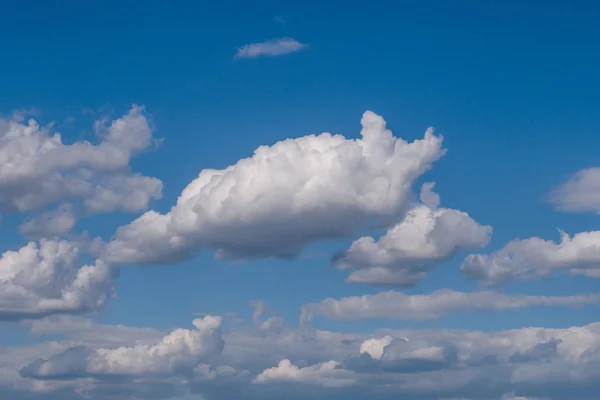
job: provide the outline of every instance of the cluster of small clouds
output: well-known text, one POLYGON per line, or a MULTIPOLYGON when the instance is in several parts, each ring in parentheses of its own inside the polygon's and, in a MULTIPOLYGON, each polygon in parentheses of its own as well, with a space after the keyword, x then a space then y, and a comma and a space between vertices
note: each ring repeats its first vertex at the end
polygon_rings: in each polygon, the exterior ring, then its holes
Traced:
MULTIPOLYGON (((135 106, 119 119, 94 124, 99 143, 81 141, 66 145, 57 131, 21 117, 0 121, 0 212, 25 214, 20 230, 30 241, 17 250, 6 250, 0 258, 0 322, 26 324, 34 336, 59 335, 63 338, 26 347, 0 346, 0 388, 14 399, 165 399, 196 393, 208 399, 333 398, 389 400, 393 398, 497 400, 572 399, 591 400, 600 388, 600 324, 561 329, 531 328, 491 333, 445 330, 413 331, 380 331, 369 334, 338 333, 314 329, 311 321, 316 317, 351 320, 373 318, 428 320, 459 312, 599 304, 600 293, 559 296, 507 295, 495 288, 516 280, 534 279, 563 271, 592 278, 600 277, 600 232, 562 233, 558 243, 535 237, 515 240, 488 254, 466 254, 486 248, 493 228, 478 222, 464 211, 443 207, 432 182, 423 184, 417 197, 412 191, 418 180, 444 155, 443 138, 430 129, 411 143, 393 135, 382 117, 368 110, 362 115, 360 138, 353 139, 330 133, 300 137, 257 148, 253 155, 221 170, 205 169, 186 187, 168 213, 149 210, 117 230, 108 243, 72 234, 78 218, 113 211, 141 212, 162 195, 162 181, 130 172, 130 160, 154 144, 152 124, 142 107, 135 106), (194 328, 161 332, 154 329, 96 324, 78 315, 101 310, 114 295, 119 269, 129 265, 172 265, 206 251, 214 252, 216 257, 235 260, 296 257, 311 243, 343 239, 355 240, 331 259, 335 267, 348 272, 347 283, 402 287, 415 286, 439 265, 465 254, 459 271, 486 287, 469 293, 446 289, 412 296, 395 290, 338 299, 329 298, 302 306, 300 328, 291 328, 280 318, 261 319, 267 307, 256 301, 251 324, 226 331, 222 329, 223 318, 210 315, 192 321, 194 328), (362 236, 377 229, 379 235, 362 236)), ((552 192, 549 200, 560 210, 574 212, 599 211, 600 173, 592 169, 580 172, 552 192)), ((302 45, 290 39, 241 47, 239 57, 283 54, 302 45)))
POLYGON ((30 112, 17 112, 12 119, 0 119, 0 212, 4 214, 20 214, 26 217, 19 229, 20 233, 32 240, 19 249, 5 251, 0 257, 0 320, 18 320, 38 318, 56 314, 77 314, 101 309, 115 293, 114 281, 118 273, 118 267, 102 259, 90 259, 94 242, 81 235, 77 236, 70 234, 78 219, 89 215, 116 211, 137 212, 147 208, 151 200, 162 197, 162 181, 131 172, 130 161, 136 155, 146 150, 155 143, 152 126, 142 107, 134 105, 125 115, 110 122, 103 118, 93 125, 98 142, 78 141, 70 144, 64 143, 61 134, 53 130, 53 125, 41 126, 33 119, 24 120, 30 112))
MULTIPOLYGON (((24 121, 0 119, 0 212, 36 212, 54 204, 76 204, 85 214, 118 211, 140 211, 148 207, 150 201, 162 197, 162 181, 130 172, 130 162, 133 156, 147 149, 154 143, 151 125, 145 115, 143 107, 133 106, 127 114, 109 123, 105 120, 97 121, 94 127, 99 142, 95 144, 88 141, 81 141, 70 144, 64 144, 60 133, 53 131, 52 124, 41 126, 34 120, 24 121)), ((74 225, 71 207, 64 205, 57 210, 30 220, 23 226, 23 230, 39 236, 47 229, 64 233, 74 225), (54 227, 54 220, 59 220, 60 229, 54 227)))

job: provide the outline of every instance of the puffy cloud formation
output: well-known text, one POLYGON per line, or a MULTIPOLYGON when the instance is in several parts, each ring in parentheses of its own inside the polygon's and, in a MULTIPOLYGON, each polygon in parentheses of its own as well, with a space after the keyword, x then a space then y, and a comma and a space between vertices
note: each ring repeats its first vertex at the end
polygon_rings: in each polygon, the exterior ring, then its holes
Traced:
POLYGON ((116 239, 107 245, 105 257, 112 262, 149 264, 173 262, 192 255, 202 248, 218 249, 218 256, 229 258, 293 257, 307 244, 314 241, 347 237, 377 220, 387 223, 402 213, 407 206, 412 182, 431 167, 432 163, 443 155, 442 140, 429 129, 423 138, 409 143, 392 135, 382 117, 366 111, 361 120, 361 139, 347 139, 343 136, 326 133, 281 141, 272 146, 260 146, 251 158, 243 159, 223 170, 205 169, 186 187, 169 213, 165 214, 149 211, 128 225, 117 230, 116 239))
POLYGON ((264 42, 247 44, 237 49, 237 52, 234 58, 254 58, 262 56, 280 56, 300 51, 308 47, 308 46, 292 38, 280 38, 269 40, 264 42))
POLYGON ((205 358, 218 353, 222 350, 224 343, 220 332, 221 317, 207 316, 193 321, 196 330, 177 329, 165 336, 157 343, 150 345, 139 345, 131 347, 122 347, 111 349, 96 349, 85 347, 73 347, 63 352, 51 356, 46 359, 39 359, 24 367, 21 372, 22 376, 52 379, 70 379, 78 377, 91 376, 98 378, 120 376, 137 376, 141 375, 158 376, 177 374, 194 368, 205 358))
POLYGON ((464 212, 445 208, 438 208, 439 196, 432 191, 434 183, 423 184, 420 197, 423 204, 414 206, 400 222, 389 229, 380 239, 376 240, 372 237, 363 237, 353 242, 349 249, 335 257, 334 261, 339 269, 356 269, 346 280, 350 283, 362 283, 379 285, 412 286, 425 277, 428 271, 443 262, 448 260, 458 251, 471 251, 485 246, 490 239, 492 227, 480 225, 464 212))
POLYGON ((359 350, 360 354, 366 354, 370 355, 374 359, 380 359, 383 355, 385 348, 391 343, 393 339, 391 336, 388 335, 382 338, 376 338, 365 340, 361 345, 359 350))
POLYGON ((101 308, 113 293, 113 279, 116 271, 103 261, 97 260, 94 265, 79 266, 80 256, 83 250, 82 243, 63 240, 40 239, 39 243, 31 242, 16 251, 5 251, 0 258, 0 320, 16 320, 42 317, 53 314, 78 313, 101 308))
POLYGON ((550 193, 549 200, 559 211, 574 212, 587 212, 600 213, 600 168, 590 168, 581 170, 576 173, 568 180, 550 193))
POLYGON ((340 365, 335 361, 329 361, 302 368, 292 365, 290 361, 286 359, 281 361, 278 366, 264 370, 252 381, 256 383, 283 382, 294 382, 312 384, 328 387, 339 387, 353 384, 354 382, 351 378, 351 372, 338 368, 340 365))
POLYGON ((6 211, 29 211, 41 209, 49 205, 70 200, 81 200, 87 212, 103 212, 119 210, 130 211, 140 211, 147 207, 150 200, 160 198, 162 194, 162 182, 157 179, 129 173, 129 165, 131 157, 148 148, 153 142, 151 127, 141 107, 133 106, 127 114, 111 122, 98 121, 95 126, 96 133, 101 139, 98 144, 82 141, 69 144, 63 143, 60 133, 52 131, 52 126, 43 127, 33 120, 24 123, 13 120, 0 120, 0 209, 6 211))
POLYGON ((558 243, 535 237, 522 240, 514 240, 510 242, 503 248, 488 255, 475 254, 467 256, 460 268, 462 273, 487 285, 497 285, 513 280, 524 280, 544 277, 556 270, 565 270, 572 274, 579 274, 591 277, 600 277, 600 231, 583 232, 576 234, 572 237, 561 231, 561 237, 558 243))
POLYGON ((600 303, 600 294, 596 294, 573 296, 543 296, 505 295, 498 293, 486 291, 478 292, 459 292, 449 289, 441 289, 430 294, 418 295, 408 295, 398 292, 389 291, 371 295, 348 297, 338 300, 331 298, 326 299, 318 303, 308 304, 302 307, 304 319, 310 319, 314 315, 322 315, 329 318, 354 320, 368 318, 395 318, 409 320, 423 320, 440 318, 448 313, 472 310, 499 310, 514 309, 537 306, 578 306, 600 303))
POLYGON ((152 330, 92 325, 87 330, 100 330, 112 338, 104 344, 90 332, 97 348, 86 342, 85 329, 77 328, 78 347, 66 342, 55 342, 33 347, 0 347, 0 388, 20 389, 19 398, 69 399, 100 398, 155 398, 146 391, 150 389, 164 398, 176 397, 185 392, 217 400, 233 398, 244 400, 281 399, 374 398, 388 400, 403 397, 419 400, 444 398, 480 400, 514 398, 562 400, 577 392, 579 399, 592 400, 600 387, 600 327, 598 323, 564 329, 530 328, 496 332, 445 330, 387 330, 364 334, 297 329, 284 325, 278 331, 258 329, 256 325, 242 326, 220 335, 216 334, 220 321, 208 316, 196 330, 176 330, 158 339, 152 330), (21 370, 21 375, 10 372, 21 370))

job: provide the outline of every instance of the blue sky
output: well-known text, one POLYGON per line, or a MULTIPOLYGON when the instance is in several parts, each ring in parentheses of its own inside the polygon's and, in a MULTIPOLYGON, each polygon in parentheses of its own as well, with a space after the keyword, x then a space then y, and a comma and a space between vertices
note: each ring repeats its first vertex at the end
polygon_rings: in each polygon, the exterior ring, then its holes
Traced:
MULTIPOLYGON (((66 349, 77 342, 92 349, 133 346, 128 329, 149 328, 148 344, 161 332, 190 327, 190 321, 202 312, 223 317, 223 335, 233 335, 232 312, 254 336, 251 303, 259 299, 269 306, 257 316, 285 321, 287 331, 270 332, 274 337, 304 328, 297 322, 305 305, 392 290, 412 296, 448 289, 462 293, 490 291, 500 296, 542 296, 556 298, 591 295, 598 291, 597 262, 600 173, 595 169, 600 145, 598 51, 600 6, 592 2, 485 1, 439 2, 426 1, 372 2, 363 5, 345 2, 190 2, 86 2, 64 1, 60 7, 43 2, 1 2, 0 45, 5 56, 0 64, 0 119, 14 127, 0 125, 4 196, 0 195, 3 252, 24 247, 29 239, 77 241, 84 263, 108 262, 117 296, 105 300, 106 287, 81 295, 96 305, 37 313, 15 316, 27 307, 0 295, 0 343, 14 353, 15 364, 0 366, 11 373, 53 354, 44 347, 53 339, 66 349), (249 156, 260 146, 323 132, 339 133, 350 139, 360 139, 361 117, 368 110, 382 117, 394 136, 410 142, 421 139, 429 126, 443 138, 444 155, 429 161, 421 154, 423 169, 411 180, 403 176, 410 190, 394 204, 394 215, 355 204, 356 214, 342 215, 345 196, 281 217, 289 225, 281 226, 263 216, 227 221, 216 204, 239 203, 240 216, 253 207, 244 194, 199 198, 197 208, 182 206, 186 221, 205 207, 209 216, 182 234, 185 224, 178 220, 153 240, 154 224, 143 222, 135 241, 117 232, 151 209, 166 216, 186 186, 204 169, 224 169, 249 156), (380 237, 420 204, 419 193, 424 182, 433 182, 444 209, 461 210, 479 226, 491 226, 492 233, 464 239, 481 245, 458 244, 465 226, 437 239, 438 252, 449 241, 456 241, 440 260, 430 254, 414 260, 396 255, 385 271, 404 271, 408 264, 432 266, 413 285, 347 284, 348 271, 331 261, 334 254, 346 250, 347 262, 359 269, 373 267, 374 254, 358 254, 371 260, 370 266, 351 258, 350 245, 362 236, 380 237), (22 147, 10 147, 8 129, 23 129, 30 117, 60 136, 65 146, 84 141, 109 143, 104 149, 70 150, 43 161, 9 156, 22 147), (559 228, 568 234, 591 233, 561 253, 525 243, 505 265, 511 276, 500 283, 492 274, 494 253, 515 239, 539 238, 559 242, 559 228), (259 252, 261 234, 267 241, 293 245, 299 225, 310 235, 291 260, 278 258, 273 244, 264 255, 230 260, 215 258, 215 250, 259 252), (74 226, 35 237, 18 226, 63 204, 74 226), (308 227, 320 205, 331 215, 354 224, 350 235, 329 234, 326 227, 308 227), (54 179, 80 179, 118 199, 96 198, 96 192, 54 194, 54 179), (116 343, 97 343, 61 319, 114 332, 116 343), (468 272, 466 255, 490 254, 479 275, 468 272), (148 179, 136 181, 147 198, 131 206, 130 191, 137 172, 148 179), (49 199, 39 206, 26 206, 16 192, 49 199), (357 218, 384 218, 382 229, 370 229, 357 218), (48 334, 35 334, 36 326, 64 325, 48 334), (124 122, 123 133, 110 123, 115 120, 124 122), (19 175, 11 169, 16 165, 30 175, 19 175), (127 160, 121 165, 118 153, 124 150, 127 160), (4 302, 14 308, 3 314, 4 302), (123 248, 138 255, 125 257, 123 248), (91 200, 104 203, 92 209, 91 200), (145 107, 138 114, 133 104, 145 107), (185 244, 172 245, 180 237, 185 244)), ((500 334, 512 329, 590 327, 598 320, 597 300, 573 300, 574 309, 561 305, 504 307, 499 297, 489 300, 469 300, 433 318, 375 316, 350 321, 324 306, 316 309, 312 328, 374 339, 382 329, 439 331, 453 329, 500 334), (481 301, 480 311, 467 304, 481 301)), ((37 395, 77 396, 70 385, 82 376, 49 378, 31 368, 1 383, 19 399, 37 395), (47 385, 47 392, 25 392, 20 380, 47 385)), ((559 399, 526 382, 520 386, 512 381, 501 389, 418 394, 423 398, 522 399, 559 399)), ((289 183, 312 164, 289 156, 296 172, 277 167, 256 176, 266 196, 275 199, 285 187, 265 184, 283 173, 289 183)), ((192 398, 222 399, 232 395, 216 383, 206 387, 190 381, 182 387, 164 385, 166 399, 192 392, 192 398)), ((154 398, 133 385, 110 395, 97 373, 91 373, 91 398, 154 398)), ((300 367, 327 361, 298 348, 288 357, 300 367)), ((374 180, 381 175, 359 169, 343 176, 369 193, 361 176, 374 180)), ((223 359, 203 359, 195 365, 230 362, 227 336, 223 359)), ((272 394, 296 391, 273 377, 272 394)), ((256 170, 239 167, 238 186, 256 170)), ((336 394, 327 385, 319 395, 348 398, 346 391, 336 394)), ((363 395, 381 399, 357 378, 363 395)), ((309 379, 351 379, 338 370, 335 375, 309 379)), ((559 393, 573 399, 569 381, 559 393)), ((239 366, 260 377, 246 359, 239 366)), ((322 190, 335 188, 340 182, 332 178, 322 190)), ((523 355, 525 343, 510 349, 523 355)), ((401 174, 387 166, 381 174, 401 174)), ((273 210, 287 209, 274 199, 273 210)), ((315 396, 314 388, 297 396, 315 396)))

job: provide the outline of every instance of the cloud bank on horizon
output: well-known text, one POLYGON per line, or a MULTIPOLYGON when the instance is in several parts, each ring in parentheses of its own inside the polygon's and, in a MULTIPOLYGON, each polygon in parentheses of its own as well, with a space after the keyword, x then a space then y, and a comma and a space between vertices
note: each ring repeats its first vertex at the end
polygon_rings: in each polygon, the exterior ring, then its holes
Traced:
MULTIPOLYGON (((536 237, 512 240, 499 250, 486 250, 494 230, 483 222, 478 222, 465 211, 442 207, 433 182, 421 183, 424 176, 445 153, 443 138, 430 129, 411 142, 392 134, 383 117, 368 110, 362 115, 360 137, 352 138, 326 132, 259 146, 250 156, 222 169, 201 169, 166 213, 150 209, 151 201, 162 198, 162 181, 132 172, 131 159, 155 144, 154 129, 144 108, 134 105, 126 114, 110 122, 102 119, 94 125, 97 141, 65 144, 55 128, 19 116, 0 121, 0 209, 2 214, 24 218, 18 232, 27 239, 19 249, 6 249, 0 257, 0 324, 24 326, 42 340, 32 345, 0 346, 0 389, 12 399, 161 399, 195 395, 208 399, 381 399, 562 400, 566 398, 593 399, 600 389, 600 323, 558 329, 537 327, 492 332, 444 329, 381 329, 368 333, 334 332, 313 327, 315 318, 350 320, 362 319, 435 320, 452 313, 492 312, 538 307, 578 307, 600 303, 600 293, 581 293, 573 296, 525 295, 500 292, 501 287, 516 281, 529 281, 555 274, 581 275, 587 279, 600 278, 600 231, 562 233, 558 243, 536 237), (350 240, 349 247, 331 255, 333 267, 348 272, 346 284, 386 287, 386 291, 352 297, 319 299, 304 305, 298 327, 275 315, 265 319, 265 304, 257 301, 251 322, 231 328, 227 316, 208 315, 192 320, 193 328, 158 329, 96 323, 87 317, 118 305, 119 270, 136 266, 158 265, 170 269, 204 251, 213 253, 217 259, 237 260, 294 259, 312 244, 350 240), (407 294, 397 290, 418 285, 444 263, 464 258, 459 272, 482 286, 471 292, 444 287, 427 294, 407 294), (78 222, 97 213, 143 212, 104 241, 74 232, 78 222)), ((580 171, 550 195, 558 211, 597 212, 600 208, 598 171, 580 171)), ((245 46, 239 50, 246 57, 283 54, 299 50, 301 43, 281 42, 245 46)))

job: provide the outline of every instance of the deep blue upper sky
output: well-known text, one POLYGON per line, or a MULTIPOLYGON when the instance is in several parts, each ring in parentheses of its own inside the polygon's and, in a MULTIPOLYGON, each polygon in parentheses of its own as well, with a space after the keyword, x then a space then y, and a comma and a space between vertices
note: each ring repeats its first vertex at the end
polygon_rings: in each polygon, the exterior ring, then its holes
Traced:
MULTIPOLYGON (((429 125, 444 135, 447 154, 424 179, 436 181, 443 205, 464 211, 495 230, 489 249, 499 248, 512 238, 535 236, 557 240, 557 226, 571 234, 597 227, 597 216, 556 213, 543 200, 549 191, 579 169, 596 165, 600 141, 598 52, 600 4, 589 1, 411 1, 354 3, 334 1, 320 2, 215 2, 111 1, 95 2, 65 1, 61 3, 2 1, 0 31, 0 110, 7 114, 13 109, 33 107, 39 111, 38 121, 60 123, 70 116, 77 122, 60 129, 67 142, 87 137, 92 119, 81 110, 103 108, 117 118, 134 103, 145 105, 164 144, 133 162, 136 169, 165 181, 164 198, 152 207, 166 212, 186 185, 204 168, 222 168, 252 154, 256 147, 286 138, 327 131, 358 137, 360 115, 368 109, 384 116, 395 135, 408 139, 418 138, 429 125), (233 60, 237 47, 278 37, 292 37, 310 46, 304 51, 279 57, 233 60)), ((119 280, 119 298, 99 320, 165 328, 187 323, 192 312, 234 312, 249 316, 248 301, 263 298, 289 319, 297 318, 299 305, 327 297, 374 293, 378 289, 343 284, 344 275, 330 266, 329 254, 348 245, 340 242, 315 245, 296 261, 264 260, 237 266, 213 260, 209 251, 180 266, 124 269, 119 280)), ((595 310, 583 309, 557 315, 549 310, 510 311, 500 315, 457 316, 409 326, 442 326, 491 330, 531 325, 562 326, 591 322, 595 310)), ((597 281, 562 277, 510 287, 505 290, 528 294, 573 294, 595 290, 597 281)), ((411 293, 427 292, 442 287, 469 289, 476 287, 457 273, 460 257, 435 271, 411 293)), ((90 218, 80 226, 106 238, 133 217, 122 214, 90 218)), ((359 330, 380 326, 372 321, 351 326, 359 330)), ((3 243, 19 243, 19 239, 4 236, 3 243)), ((338 324, 323 321, 323 326, 336 328, 338 324)), ((407 326, 393 321, 389 326, 407 326)))

